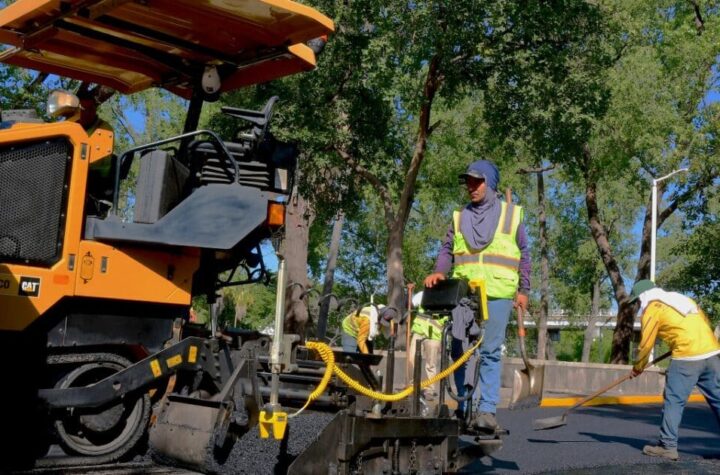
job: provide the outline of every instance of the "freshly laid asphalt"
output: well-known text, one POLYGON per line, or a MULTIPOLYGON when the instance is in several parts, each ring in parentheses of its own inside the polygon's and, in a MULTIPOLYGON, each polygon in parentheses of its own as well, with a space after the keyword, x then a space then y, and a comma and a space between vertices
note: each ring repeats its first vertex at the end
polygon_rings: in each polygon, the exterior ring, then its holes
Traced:
POLYGON ((680 430, 679 452, 680 460, 676 462, 662 460, 642 454, 642 446, 657 441, 662 409, 660 405, 620 405, 583 407, 567 415, 567 425, 549 430, 533 431, 532 420, 562 415, 566 408, 538 408, 520 411, 501 409, 497 413, 499 423, 509 431, 501 450, 466 467, 462 473, 505 473, 526 474, 543 473, 600 475, 619 474, 662 474, 666 473, 709 474, 720 474, 720 426, 706 403, 691 403, 686 407, 680 430))
MULTIPOLYGON (((543 407, 520 411, 498 410, 498 422, 509 431, 502 449, 465 467, 461 473, 504 474, 535 474, 539 473, 595 475, 652 474, 688 474, 699 475, 720 473, 720 427, 708 406, 704 403, 690 403, 686 408, 680 431, 679 462, 671 462, 643 455, 642 447, 657 440, 661 416, 661 405, 620 405, 583 407, 567 415, 567 425, 550 430, 534 431, 531 424, 534 419, 560 416, 566 407, 543 407)), ((226 463, 216 469, 219 474, 284 474, 291 459, 315 438, 332 416, 328 414, 308 412, 289 423, 290 436, 287 445, 275 441, 258 439, 257 430, 252 431, 236 444, 226 463)))

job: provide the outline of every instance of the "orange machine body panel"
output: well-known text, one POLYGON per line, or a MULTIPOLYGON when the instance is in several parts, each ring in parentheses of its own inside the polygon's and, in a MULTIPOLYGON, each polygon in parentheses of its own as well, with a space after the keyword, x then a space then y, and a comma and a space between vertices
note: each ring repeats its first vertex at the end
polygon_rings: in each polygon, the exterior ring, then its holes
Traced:
POLYGON ((198 266, 199 260, 199 251, 190 249, 173 253, 164 250, 133 248, 118 248, 102 243, 90 241, 82 241, 79 246, 78 267, 75 277, 75 296, 187 305, 191 302, 192 277, 198 266))
POLYGON ((121 0, 19 0, 0 11, 0 42, 14 46, 0 55, 0 62, 105 85, 127 94, 153 87, 162 87, 186 98, 191 97, 194 75, 206 65, 217 65, 223 80, 221 90, 225 91, 313 69, 316 63, 314 52, 304 44, 308 41, 331 33, 334 28, 333 21, 310 7, 288 0, 155 0, 148 2, 121 0))
MULTIPOLYGON (((0 330, 22 330, 41 317, 62 299, 75 296, 119 299, 189 305, 193 273, 199 265, 199 252, 195 250, 158 250, 118 249, 106 244, 82 240, 88 171, 90 163, 107 158, 112 153, 113 133, 99 128, 90 137, 79 124, 71 122, 59 122, 50 124, 19 124, 0 133, 0 147, 16 145, 64 136, 72 144, 67 199, 63 211, 66 215, 62 240, 62 252, 56 262, 47 267, 14 263, 0 263, 0 330), (83 255, 95 258, 91 266, 88 260, 83 265, 83 255)), ((42 193, 44 190, 18 190, 22 193, 42 193)))

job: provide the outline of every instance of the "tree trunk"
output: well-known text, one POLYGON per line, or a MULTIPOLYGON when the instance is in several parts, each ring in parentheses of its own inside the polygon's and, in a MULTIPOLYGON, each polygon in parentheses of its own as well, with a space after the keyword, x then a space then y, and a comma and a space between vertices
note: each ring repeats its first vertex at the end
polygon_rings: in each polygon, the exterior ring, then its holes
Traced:
POLYGON ((596 322, 598 321, 600 297, 600 289, 601 279, 597 278, 593 283, 592 298, 591 310, 584 336, 582 355, 581 362, 589 362, 591 349, 594 337, 596 322))
POLYGON ((305 199, 296 193, 291 200, 287 208, 286 233, 283 251, 286 263, 287 277, 287 289, 285 303, 285 332, 299 334, 304 341, 305 333, 305 328, 310 318, 306 304, 302 299, 303 293, 309 286, 307 271, 307 261, 310 223, 314 217, 311 209, 305 199))
MULTIPOLYGON (((373 173, 356 160, 341 146, 334 147, 337 152, 353 169, 357 173, 371 184, 380 197, 384 212, 385 224, 388 230, 387 253, 388 305, 396 308, 401 316, 404 305, 403 299, 404 277, 402 258, 402 246, 405 227, 412 207, 416 182, 427 148, 427 141, 436 124, 431 126, 430 121, 433 102, 436 94, 442 82, 440 68, 441 58, 435 54, 429 61, 422 94, 422 101, 417 115, 418 119, 418 125, 413 154, 406 172, 402 189, 395 210, 393 204, 393 194, 381 180, 373 173)), ((399 340, 404 347, 404 339, 399 340)))
MULTIPOLYGON (((325 273, 322 295, 324 297, 332 293, 334 282, 334 272, 336 267, 339 250, 342 229, 344 221, 344 215, 341 211, 338 215, 334 223, 329 250, 327 265, 325 273)), ((317 338, 321 340, 325 337, 327 326, 328 317, 331 301, 330 297, 322 301, 319 313, 317 324, 317 338)))
POLYGON ((556 360, 557 358, 553 342, 550 338, 547 338, 547 343, 546 347, 547 357, 548 360, 556 360))
POLYGON ((616 364, 624 364, 628 362, 630 343, 632 337, 634 318, 633 306, 627 304, 628 296, 617 261, 613 254, 609 241, 605 225, 602 223, 598 207, 597 196, 597 184, 595 176, 591 173, 591 159, 589 147, 586 143, 583 148, 584 162, 584 167, 583 171, 586 190, 585 200, 591 234, 595 242, 611 283, 615 298, 619 306, 616 326, 613 336, 611 363, 616 364))
POLYGON ((540 310, 538 326, 537 359, 543 360, 546 359, 546 349, 548 345, 547 323, 549 303, 549 274, 548 251, 547 228, 545 208, 546 206, 544 184, 544 177, 542 171, 537 174, 537 184, 539 216, 539 233, 541 276, 541 281, 540 285, 541 293, 540 310))

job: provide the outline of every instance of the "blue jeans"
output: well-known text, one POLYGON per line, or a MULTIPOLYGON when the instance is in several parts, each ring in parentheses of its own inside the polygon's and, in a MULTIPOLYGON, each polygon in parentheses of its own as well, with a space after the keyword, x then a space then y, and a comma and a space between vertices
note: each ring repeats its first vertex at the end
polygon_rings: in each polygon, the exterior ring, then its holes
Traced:
POLYGON ((343 331, 341 334, 341 339, 342 347, 344 352, 358 352, 358 347, 356 338, 348 334, 343 331))
MULTIPOLYGON (((479 386, 473 394, 473 400, 479 412, 495 413, 497 405, 500 399, 500 390, 502 367, 501 347, 505 340, 506 329, 512 308, 512 299, 488 299, 488 306, 489 319, 484 324, 484 337, 479 349, 480 359, 480 375, 479 386)), ((463 396, 465 392, 464 382, 467 363, 454 372, 454 378, 457 390, 459 396, 463 396)), ((451 349, 451 355, 454 360, 460 357, 463 353, 461 340, 453 339, 451 349)), ((459 409, 464 409, 464 404, 460 404, 459 409)))
POLYGON ((678 430, 686 403, 694 386, 697 385, 709 404, 720 426, 720 356, 717 355, 704 360, 692 361, 672 360, 667 371, 666 385, 664 395, 663 417, 660 432, 660 444, 667 448, 676 448, 678 443, 678 430))

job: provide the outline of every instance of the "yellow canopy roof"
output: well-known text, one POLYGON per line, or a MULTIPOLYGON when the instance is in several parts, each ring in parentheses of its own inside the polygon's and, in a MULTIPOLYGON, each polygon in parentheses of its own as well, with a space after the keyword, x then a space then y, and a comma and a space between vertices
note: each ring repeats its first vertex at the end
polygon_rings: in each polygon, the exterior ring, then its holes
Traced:
POLYGON ((194 83, 207 65, 216 65, 222 79, 222 92, 315 68, 315 54, 306 44, 310 40, 330 33, 335 28, 331 20, 312 8, 287 0, 19 0, 0 11, 0 42, 14 46, 0 55, 0 62, 105 85, 127 94, 155 86, 165 88, 183 97, 190 98, 194 83))

